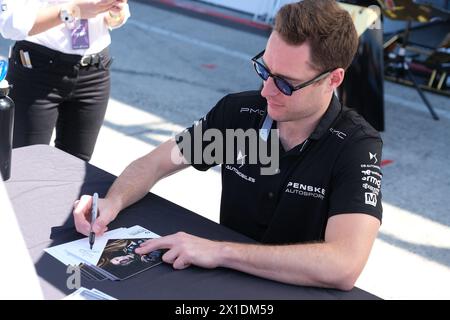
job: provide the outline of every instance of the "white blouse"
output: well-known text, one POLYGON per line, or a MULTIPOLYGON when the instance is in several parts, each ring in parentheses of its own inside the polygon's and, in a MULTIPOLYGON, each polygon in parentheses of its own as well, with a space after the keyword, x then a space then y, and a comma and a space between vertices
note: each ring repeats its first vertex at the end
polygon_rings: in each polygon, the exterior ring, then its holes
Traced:
MULTIPOLYGON (((111 38, 109 32, 109 28, 105 22, 104 17, 108 12, 98 15, 94 18, 88 20, 89 39, 90 45, 88 49, 72 49, 72 43, 69 30, 64 23, 39 34, 28 36, 29 31, 32 29, 39 9, 48 6, 70 2, 70 0, 0 0, 0 31, 3 37, 12 40, 25 40, 39 44, 64 53, 83 55, 98 53, 111 44, 111 38)), ((129 7, 127 3, 124 9, 125 15, 124 24, 130 16, 129 7)))

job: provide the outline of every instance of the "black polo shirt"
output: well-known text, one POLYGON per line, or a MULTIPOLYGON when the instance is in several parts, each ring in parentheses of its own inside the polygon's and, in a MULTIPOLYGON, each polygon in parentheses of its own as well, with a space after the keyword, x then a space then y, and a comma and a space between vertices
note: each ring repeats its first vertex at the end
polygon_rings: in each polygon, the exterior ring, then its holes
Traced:
MULTIPOLYGON (((275 175, 261 175, 262 163, 252 163, 249 159, 249 145, 244 149, 233 148, 235 162, 226 164, 226 154, 230 152, 229 148, 223 148, 222 175, 222 193, 220 223, 263 243, 297 243, 323 240, 328 218, 336 214, 355 213, 362 213, 374 216, 381 221, 382 216, 381 193, 380 189, 382 173, 380 167, 382 143, 379 133, 354 111, 341 106, 338 99, 334 96, 327 110, 312 134, 305 142, 286 152, 279 145, 279 169, 275 175)), ((251 91, 226 96, 202 119, 176 137, 178 145, 186 160, 199 170, 206 170, 217 164, 199 158, 198 151, 206 151, 216 139, 210 137, 201 141, 192 138, 196 129, 203 134, 209 129, 214 129, 213 133, 222 133, 225 146, 227 140, 226 129, 258 130, 271 123, 270 128, 275 129, 277 125, 266 113, 267 103, 258 91, 251 91), (194 152, 186 152, 188 146, 193 150, 197 147, 197 158, 194 160, 194 152)), ((269 141, 277 135, 270 134, 266 146, 272 155, 269 141)))

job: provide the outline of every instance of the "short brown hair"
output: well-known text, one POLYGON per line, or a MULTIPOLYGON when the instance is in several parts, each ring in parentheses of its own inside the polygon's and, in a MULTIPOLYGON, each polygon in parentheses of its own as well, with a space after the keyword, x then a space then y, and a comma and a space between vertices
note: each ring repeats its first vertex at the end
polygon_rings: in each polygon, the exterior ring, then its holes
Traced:
POLYGON ((339 68, 347 69, 350 65, 356 52, 358 45, 358 36, 351 17, 348 12, 340 8, 336 1, 332 0, 304 0, 304 1, 285 5, 278 12, 276 17, 274 30, 278 32, 284 41, 292 45, 300 45, 306 42, 310 45, 311 51, 311 60, 314 68, 321 72, 339 68))

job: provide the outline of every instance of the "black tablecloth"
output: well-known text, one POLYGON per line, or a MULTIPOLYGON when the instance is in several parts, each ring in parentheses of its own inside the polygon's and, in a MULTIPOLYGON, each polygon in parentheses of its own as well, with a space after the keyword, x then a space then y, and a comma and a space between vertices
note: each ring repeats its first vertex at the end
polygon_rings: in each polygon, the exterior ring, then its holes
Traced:
MULTIPOLYGON (((71 214, 73 202, 81 195, 98 192, 100 196, 104 196, 115 177, 106 172, 52 147, 42 145, 13 149, 12 175, 6 186, 29 251, 37 271, 45 298, 52 299, 62 298, 73 291, 68 289, 66 283, 69 276, 66 266, 43 251, 45 248, 81 238, 76 232, 71 214)), ((373 299, 377 297, 357 288, 348 292, 287 285, 256 277, 232 270, 220 268, 209 270, 193 267, 180 271, 174 270, 171 265, 163 264, 148 270, 124 281, 90 281, 83 278, 81 285, 88 288, 97 288, 119 299, 291 299, 373 299)), ((153 194, 149 193, 146 197, 120 214, 116 220, 109 225, 110 229, 140 225, 160 235, 166 235, 181 231, 210 239, 247 242, 254 242, 248 238, 185 209, 153 194)), ((20 274, 16 280, 20 286, 20 274)))

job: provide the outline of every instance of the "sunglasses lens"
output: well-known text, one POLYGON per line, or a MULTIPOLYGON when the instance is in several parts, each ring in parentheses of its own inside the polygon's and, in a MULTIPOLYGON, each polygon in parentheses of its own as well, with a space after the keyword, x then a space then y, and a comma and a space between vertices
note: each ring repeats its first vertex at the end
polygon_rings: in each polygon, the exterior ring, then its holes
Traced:
POLYGON ((267 80, 269 76, 269 72, 268 71, 264 66, 257 62, 255 62, 254 65, 256 71, 259 76, 265 81, 267 80))
POLYGON ((278 89, 284 94, 288 96, 292 95, 292 90, 289 84, 284 80, 279 78, 275 78, 275 83, 278 89))
MULTIPOLYGON (((286 80, 273 76, 276 87, 284 94, 288 96, 291 96, 293 91, 292 92, 292 87, 286 81, 286 80)), ((254 66, 255 70, 260 77, 265 81, 267 81, 270 75, 270 73, 265 66, 255 61, 254 62, 254 66)))

